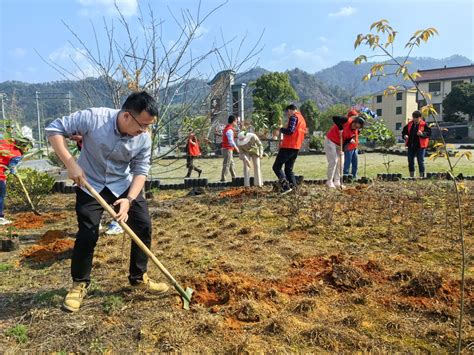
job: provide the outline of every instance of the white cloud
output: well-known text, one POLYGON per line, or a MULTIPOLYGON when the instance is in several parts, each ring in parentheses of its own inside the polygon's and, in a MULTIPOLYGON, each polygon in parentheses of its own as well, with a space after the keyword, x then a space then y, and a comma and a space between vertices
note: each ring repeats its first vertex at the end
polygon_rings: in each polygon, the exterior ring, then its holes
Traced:
POLYGON ((357 9, 351 6, 345 6, 347 7, 343 7, 337 12, 333 13, 329 13, 329 16, 332 17, 347 17, 352 15, 356 13, 357 11, 357 9))
POLYGON ((115 3, 123 15, 127 17, 136 15, 138 10, 138 0, 76 0, 82 7, 79 13, 84 16, 90 17, 98 15, 113 15, 117 14, 115 6, 115 3))
POLYGON ((280 55, 286 52, 287 44, 285 43, 281 43, 281 44, 276 47, 275 46, 272 50, 272 53, 278 54, 280 55))
POLYGON ((294 57, 308 61, 313 61, 311 60, 319 61, 323 55, 328 54, 329 50, 327 46, 321 46, 321 47, 314 49, 316 50, 307 51, 300 49, 296 49, 291 52, 294 57))
POLYGON ((328 40, 326 37, 322 36, 320 36, 319 39, 322 43, 326 43, 328 40))
POLYGON ((8 54, 13 57, 16 58, 23 58, 27 54, 27 50, 24 48, 19 47, 15 48, 8 50, 8 54))
POLYGON ((86 59, 83 51, 79 49, 73 47, 68 43, 62 47, 58 48, 49 54, 48 58, 52 61, 57 61, 72 60, 76 62, 78 62, 82 61, 86 59))
POLYGON ((297 67, 309 72, 314 72, 322 68, 327 65, 327 58, 330 51, 328 47, 324 45, 311 50, 301 49, 302 48, 289 49, 285 43, 284 43, 272 49, 272 53, 275 58, 268 63, 269 70, 284 70, 297 67))
POLYGON ((208 33, 209 31, 209 29, 201 25, 196 29, 195 33, 195 37, 201 37, 208 33))
POLYGON ((86 56, 84 50, 79 49, 72 46, 67 42, 64 46, 57 49, 52 52, 48 55, 48 59, 68 69, 75 77, 84 78, 88 77, 97 76, 98 74, 96 70, 92 64, 88 61, 86 56))

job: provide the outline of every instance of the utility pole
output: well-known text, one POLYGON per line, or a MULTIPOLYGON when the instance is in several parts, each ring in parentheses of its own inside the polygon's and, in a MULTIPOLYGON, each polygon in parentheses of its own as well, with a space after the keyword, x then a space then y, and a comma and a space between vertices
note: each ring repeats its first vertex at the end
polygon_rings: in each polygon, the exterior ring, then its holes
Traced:
POLYGON ((72 113, 71 97, 71 93, 72 92, 68 91, 68 95, 67 97, 68 101, 69 115, 73 114, 72 113))
POLYGON ((5 120, 4 102, 4 99, 6 95, 5 93, 0 93, 1 101, 2 115, 2 119, 5 120))
POLYGON ((2 117, 4 130, 6 130, 6 125, 5 112, 4 99, 6 95, 5 93, 0 93, 1 101, 2 117))
POLYGON ((41 151, 42 148, 42 144, 41 125, 40 113, 39 102, 39 96, 40 92, 36 90, 35 94, 37 110, 37 116, 38 134, 38 146, 41 151))

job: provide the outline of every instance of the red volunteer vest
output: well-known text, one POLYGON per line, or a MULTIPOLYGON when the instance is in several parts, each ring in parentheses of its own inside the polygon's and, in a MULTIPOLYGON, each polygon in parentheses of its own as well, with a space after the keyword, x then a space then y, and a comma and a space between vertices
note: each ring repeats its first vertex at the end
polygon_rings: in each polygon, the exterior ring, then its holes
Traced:
MULTIPOLYGON (((347 122, 343 125, 343 132, 342 134, 343 142, 349 139, 355 138, 356 139, 356 143, 358 143, 358 130, 356 129, 352 129, 351 126, 353 119, 349 118, 347 122)), ((339 146, 340 144, 339 128, 335 123, 328 132, 326 136, 330 141, 339 146)))
POLYGON ((357 149, 358 145, 358 136, 359 130, 356 129, 355 132, 355 137, 353 137, 355 143, 349 143, 345 148, 346 151, 354 150, 357 149))
MULTIPOLYGON (((426 148, 428 147, 429 139, 428 137, 421 137, 417 136, 419 140, 420 146, 420 148, 426 148)), ((421 132, 424 132, 426 124, 427 123, 423 120, 420 120, 418 127, 421 132)), ((408 124, 408 136, 410 136, 411 129, 413 125, 413 120, 411 120, 408 124)), ((405 140, 406 146, 408 146, 408 139, 405 140)))
POLYGON ((230 150, 234 150, 234 148, 229 142, 227 135, 227 131, 232 130, 233 130, 233 126, 232 124, 228 124, 224 129, 222 133, 222 148, 230 150))
POLYGON ((22 155, 20 150, 15 145, 13 140, 9 139, 0 139, 0 180, 5 182, 6 178, 5 171, 10 161, 13 157, 17 157, 22 155))
POLYGON ((305 135, 307 130, 306 125, 305 119, 300 112, 296 111, 294 115, 297 117, 297 122, 294 133, 290 135, 283 134, 283 138, 280 145, 280 148, 296 149, 300 149, 304 140, 305 135))
POLYGON ((188 151, 189 155, 193 157, 200 156, 201 154, 199 143, 199 142, 196 137, 194 141, 195 144, 190 143, 192 142, 192 140, 190 136, 188 139, 188 151))

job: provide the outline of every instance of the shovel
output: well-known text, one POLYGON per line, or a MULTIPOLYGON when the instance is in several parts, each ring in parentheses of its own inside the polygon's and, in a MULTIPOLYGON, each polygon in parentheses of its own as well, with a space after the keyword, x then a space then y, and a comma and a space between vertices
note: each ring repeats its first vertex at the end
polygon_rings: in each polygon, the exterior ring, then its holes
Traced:
MULTIPOLYGON (((150 250, 139 238, 128 225, 124 221, 118 222, 123 229, 139 247, 154 263, 165 276, 181 296, 183 303, 183 308, 189 311, 189 303, 190 305, 193 289, 189 288, 183 289, 169 272, 156 257, 150 250)), ((84 186, 91 194, 110 215, 115 219, 117 214, 114 210, 87 181, 83 181, 84 186)))
POLYGON ((32 201, 26 188, 22 180, 18 174, 14 173, 13 175, 17 178, 25 194, 33 212, 33 213, 37 215, 41 215, 36 209, 32 202, 32 201))

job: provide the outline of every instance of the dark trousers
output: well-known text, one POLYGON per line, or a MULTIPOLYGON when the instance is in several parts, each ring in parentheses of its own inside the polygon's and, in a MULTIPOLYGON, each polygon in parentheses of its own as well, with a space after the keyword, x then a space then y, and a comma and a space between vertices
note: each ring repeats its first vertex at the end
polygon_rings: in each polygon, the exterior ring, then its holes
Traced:
POLYGON ((6 195, 6 181, 0 180, 0 217, 4 217, 4 202, 6 195))
POLYGON ((195 157, 189 155, 188 154, 186 158, 187 160, 186 166, 188 170, 186 177, 190 177, 192 173, 193 170, 199 173, 201 172, 201 169, 198 168, 194 166, 194 159, 195 157))
POLYGON ((424 158, 426 150, 425 148, 416 148, 410 147, 409 146, 407 156, 408 154, 408 160, 409 172, 415 172, 415 156, 417 159, 419 170, 420 175, 424 174, 425 172, 424 158))
MULTIPOLYGON (((79 187, 76 190, 76 210, 79 230, 76 237, 71 264, 71 274, 74 281, 79 282, 90 282, 90 277, 94 251, 99 235, 99 224, 104 210, 101 206, 94 198, 83 191, 79 187)), ((147 204, 142 194, 140 194, 133 203, 128 213, 129 217, 127 223, 148 248, 151 244, 151 222, 147 204)), ((129 275, 129 280, 131 284, 135 284, 142 279, 143 275, 147 270, 148 256, 132 241, 130 258, 129 275)), ((114 203, 119 198, 123 198, 127 196, 128 190, 123 193, 120 197, 116 198, 106 186, 100 193, 106 202, 110 204, 114 203)))
POLYGON ((292 186, 296 186, 296 181, 295 176, 293 172, 293 168, 296 160, 298 156, 299 150, 295 149, 284 148, 280 148, 277 156, 272 168, 274 172, 282 184, 289 182, 292 186), (283 165, 285 166, 283 172, 283 165))

